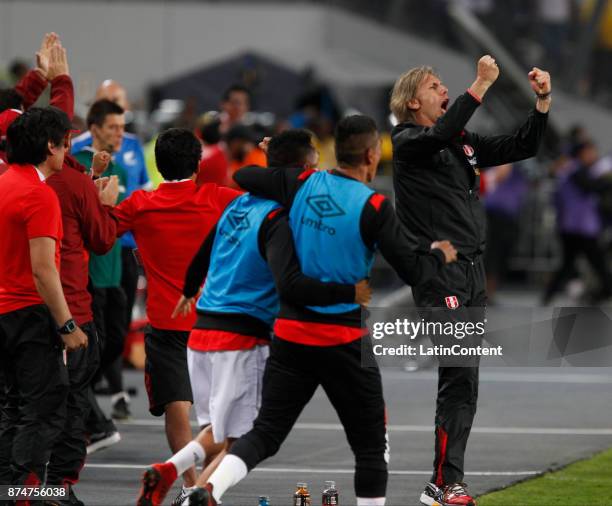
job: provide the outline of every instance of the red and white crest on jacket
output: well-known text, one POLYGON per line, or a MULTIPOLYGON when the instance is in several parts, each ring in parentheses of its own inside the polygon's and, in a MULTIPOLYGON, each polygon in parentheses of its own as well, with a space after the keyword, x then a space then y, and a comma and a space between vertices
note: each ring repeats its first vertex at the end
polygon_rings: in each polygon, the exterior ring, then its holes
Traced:
POLYGON ((455 309, 459 307, 459 302, 456 296, 447 296, 449 297, 445 297, 445 301, 448 308, 451 309, 455 309))
POLYGON ((466 156, 469 158, 473 157, 475 152, 474 148, 470 145, 466 144, 464 146, 463 144, 463 149, 466 156))

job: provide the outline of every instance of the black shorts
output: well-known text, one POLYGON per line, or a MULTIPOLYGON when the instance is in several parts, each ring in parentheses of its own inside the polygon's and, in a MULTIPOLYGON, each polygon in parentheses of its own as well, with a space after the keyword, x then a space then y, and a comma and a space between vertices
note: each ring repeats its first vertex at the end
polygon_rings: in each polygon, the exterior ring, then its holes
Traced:
POLYGON ((146 355, 145 368, 145 384, 149 400, 149 411, 154 416, 164 415, 166 404, 177 401, 187 401, 193 403, 193 398, 187 364, 187 343, 189 332, 185 331, 179 331, 163 330, 149 327, 145 333, 145 351, 146 355))

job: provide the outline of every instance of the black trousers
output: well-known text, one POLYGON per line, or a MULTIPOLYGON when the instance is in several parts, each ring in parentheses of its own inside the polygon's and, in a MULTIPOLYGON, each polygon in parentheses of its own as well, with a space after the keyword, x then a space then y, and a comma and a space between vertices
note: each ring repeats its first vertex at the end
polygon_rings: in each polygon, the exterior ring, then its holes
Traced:
MULTIPOLYGON (((91 288, 93 303, 94 322, 100 345, 100 359, 96 379, 105 374, 112 394, 123 391, 122 368, 122 355, 126 330, 125 315, 126 297, 121 287, 115 288, 91 288)), ((108 418, 100 407, 90 386, 87 393, 89 400, 90 409, 86 424, 87 432, 93 434, 116 430, 112 421, 108 418)))
POLYGON ((361 339, 342 346, 320 347, 301 345, 275 338, 272 343, 263 379, 262 404, 252 430, 236 441, 229 452, 244 460, 250 470, 260 462, 276 453, 319 385, 321 385, 338 414, 350 446, 355 456, 355 492, 358 497, 383 497, 386 493, 389 451, 385 417, 385 409, 380 372, 378 368, 362 368, 361 363, 361 339))
POLYGON ((53 319, 46 305, 36 305, 0 315, 0 358, 7 385, 7 401, 2 407, 0 423, 0 485, 45 483, 47 478, 47 464, 51 456, 52 447, 63 430, 66 420, 66 402, 68 394, 68 373, 63 357, 63 347, 53 319))
POLYGON ((553 296, 564 288, 567 283, 576 272, 576 261, 580 256, 584 256, 596 274, 601 285, 599 298, 605 298, 612 294, 612 277, 606 263, 606 252, 599 242, 597 238, 575 234, 562 233, 560 236, 562 248, 562 263, 547 286, 543 299, 544 304, 549 303, 553 296))
MULTIPOLYGON (((435 446, 434 469, 431 481, 439 486, 463 481, 464 473, 464 455, 477 407, 479 379, 478 361, 471 358, 473 367, 461 367, 440 365, 438 371, 438 389, 435 422, 435 446)), ((486 279, 483 259, 480 255, 470 260, 462 259, 455 263, 447 265, 436 278, 413 289, 413 295, 420 314, 426 321, 483 322, 486 303, 486 279), (451 300, 447 303, 447 297, 456 297, 460 307, 449 309, 448 304, 453 305, 451 300)))
POLYGON ((100 369, 108 381, 110 393, 114 394, 123 391, 122 356, 127 328, 126 311, 127 299, 122 287, 112 287, 110 288, 93 288, 92 294, 93 298, 93 305, 94 321, 102 346, 102 353, 100 363, 100 369))
POLYGON ((97 334, 93 322, 81 325, 81 329, 88 335, 88 347, 68 354, 67 364, 70 387, 67 404, 67 419, 61 434, 54 446, 48 468, 48 484, 55 485, 74 484, 78 482, 79 475, 86 459, 87 436, 86 423, 91 407, 89 399, 89 389, 99 367, 100 357, 100 349, 97 334))

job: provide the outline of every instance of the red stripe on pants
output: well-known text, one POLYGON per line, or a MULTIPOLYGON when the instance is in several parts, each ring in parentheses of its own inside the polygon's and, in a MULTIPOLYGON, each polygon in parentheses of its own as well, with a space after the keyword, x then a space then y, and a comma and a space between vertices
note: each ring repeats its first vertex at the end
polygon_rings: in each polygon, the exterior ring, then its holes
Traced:
POLYGON ((448 439, 448 435, 441 427, 437 427, 439 444, 439 456, 438 467, 436 475, 436 486, 441 487, 444 483, 442 469, 444 463, 446 459, 446 455, 448 439))

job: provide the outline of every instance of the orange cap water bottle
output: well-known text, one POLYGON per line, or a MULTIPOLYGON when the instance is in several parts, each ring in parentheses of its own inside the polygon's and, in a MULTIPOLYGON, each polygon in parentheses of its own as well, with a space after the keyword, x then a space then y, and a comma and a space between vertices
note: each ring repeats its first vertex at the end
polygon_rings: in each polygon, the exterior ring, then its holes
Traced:
POLYGON ((294 494, 294 499, 293 506, 311 506, 311 496, 308 490, 308 487, 306 483, 297 483, 296 487, 297 487, 296 491, 294 494))

